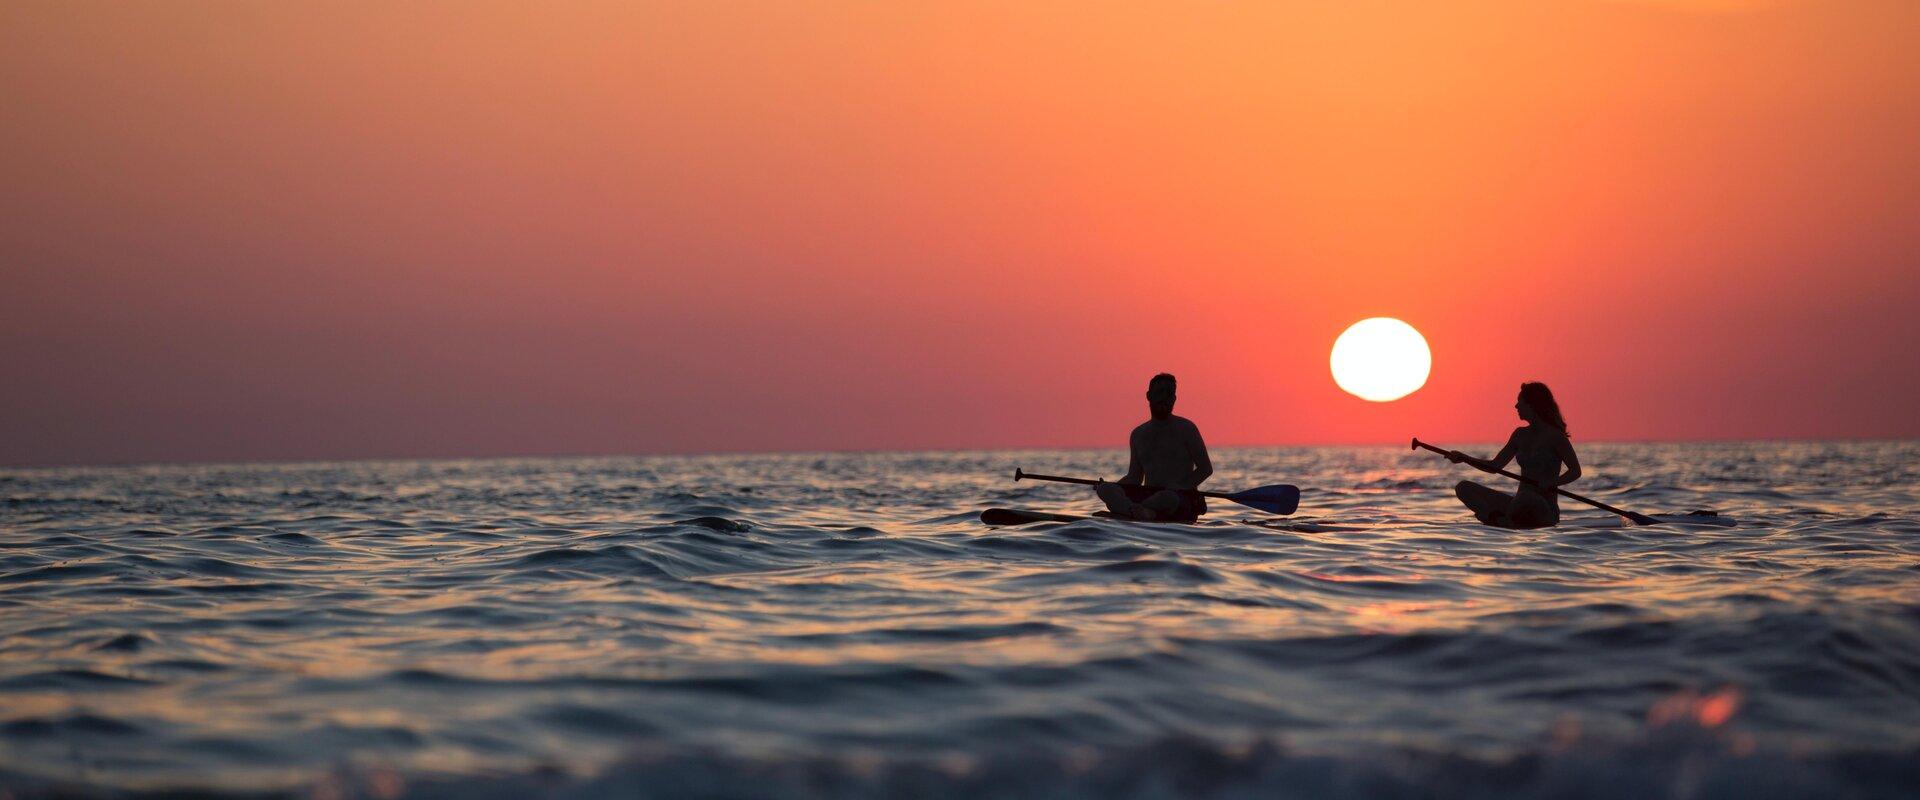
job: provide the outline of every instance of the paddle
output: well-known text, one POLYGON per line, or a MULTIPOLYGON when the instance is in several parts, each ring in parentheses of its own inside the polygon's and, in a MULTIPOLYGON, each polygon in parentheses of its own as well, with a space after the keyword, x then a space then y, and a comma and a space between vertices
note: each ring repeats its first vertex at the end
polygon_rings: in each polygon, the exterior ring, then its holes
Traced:
MULTIPOLYGON (((1141 487, 1146 489, 1194 493, 1206 497, 1228 500, 1239 504, 1280 515, 1290 515, 1298 508, 1300 490, 1294 485, 1270 485, 1233 493, 1202 491, 1194 489, 1170 489, 1165 487, 1149 486, 1141 487)), ((1029 479, 1086 485, 1098 485, 1107 481, 1026 473, 1017 467, 1013 480, 1029 479)))
MULTIPOLYGON (((1637 524, 1644 525, 1659 524, 1660 521, 1648 516, 1617 508, 1554 486, 1553 491, 1560 495, 1591 505, 1606 511, 1626 518, 1637 524)), ((1546 488, 1536 482, 1503 469, 1488 471, 1540 488, 1546 488)), ((1409 449, 1425 449, 1443 455, 1448 455, 1449 451, 1431 445, 1414 438, 1409 449)))

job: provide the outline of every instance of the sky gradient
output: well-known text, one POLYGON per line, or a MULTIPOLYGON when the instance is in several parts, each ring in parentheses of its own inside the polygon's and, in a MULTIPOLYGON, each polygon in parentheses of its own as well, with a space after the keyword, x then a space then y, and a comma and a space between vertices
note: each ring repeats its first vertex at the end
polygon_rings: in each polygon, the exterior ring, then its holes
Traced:
POLYGON ((916 3, 388 4, 14 2, 0 7, 0 277, 0 464, 551 454, 1123 445, 1151 373, 1179 374, 1181 407, 1215 445, 1495 440, 1511 427, 1514 388, 1532 378, 1555 387, 1576 440, 1920 436, 1920 2, 1536 2, 1434 3, 1384 2, 1146 6, 916 3), (1344 327, 1368 316, 1397 316, 1422 331, 1435 352, 1428 386, 1393 404, 1365 403, 1333 385, 1327 353, 1344 327))

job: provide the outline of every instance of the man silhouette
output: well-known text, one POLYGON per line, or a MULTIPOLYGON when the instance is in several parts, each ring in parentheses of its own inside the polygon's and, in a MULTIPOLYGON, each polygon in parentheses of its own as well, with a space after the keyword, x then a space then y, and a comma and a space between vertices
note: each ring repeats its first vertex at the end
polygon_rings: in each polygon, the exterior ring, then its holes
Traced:
POLYGON ((1130 435, 1130 459, 1127 474, 1116 483, 1101 482, 1095 491, 1114 516, 1137 520, 1191 522, 1206 511, 1204 498, 1194 491, 1176 491, 1196 489, 1213 471, 1204 442, 1195 424, 1172 414, 1178 383, 1173 375, 1161 372, 1150 380, 1146 394, 1152 418, 1136 427, 1130 435))

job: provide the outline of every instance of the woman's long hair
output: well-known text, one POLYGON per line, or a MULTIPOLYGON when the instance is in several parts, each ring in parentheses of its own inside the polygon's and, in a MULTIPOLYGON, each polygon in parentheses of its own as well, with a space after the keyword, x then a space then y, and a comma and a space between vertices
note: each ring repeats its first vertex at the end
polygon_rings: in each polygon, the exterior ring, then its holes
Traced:
POLYGON ((1520 386, 1519 397, 1530 405, 1541 419, 1561 430, 1564 434, 1568 434, 1568 428, 1560 409, 1551 391, 1543 382, 1525 382, 1520 386))

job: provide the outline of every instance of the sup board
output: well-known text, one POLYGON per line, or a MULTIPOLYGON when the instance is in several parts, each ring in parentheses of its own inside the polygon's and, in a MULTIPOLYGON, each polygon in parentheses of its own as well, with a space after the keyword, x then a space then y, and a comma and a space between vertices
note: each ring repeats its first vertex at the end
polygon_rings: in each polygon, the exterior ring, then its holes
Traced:
POLYGON ((1012 526, 1044 521, 1055 522, 1069 522, 1090 519, 1086 516, 1050 513, 1017 509, 997 508, 990 508, 980 512, 980 522, 992 526, 1012 526))
MULTIPOLYGON (((1733 518, 1724 516, 1708 511, 1699 511, 1683 514, 1661 514, 1649 515, 1658 522, 1665 524, 1698 525, 1721 527, 1737 527, 1738 521, 1733 518)), ((1564 519, 1559 523, 1559 527, 1574 527, 1600 529, 1634 527, 1644 527, 1619 516, 1608 516, 1593 518, 1564 519)))
MULTIPOLYGON (((1018 509, 992 508, 980 512, 980 522, 990 526, 1014 526, 1040 522, 1071 522, 1099 518, 1112 518, 1104 512, 1088 515, 1065 514, 1018 509)), ((1651 515, 1658 523, 1720 527, 1735 527, 1739 524, 1736 519, 1711 512, 1696 512, 1684 514, 1651 515)), ((1610 529, 1641 526, 1631 524, 1626 518, 1615 516, 1563 519, 1558 527, 1571 527, 1593 529, 1610 529)), ((1308 532, 1328 532, 1363 530, 1367 528, 1319 523, 1274 523, 1261 526, 1308 532)))
MULTIPOLYGON (((1062 514, 1019 509, 991 508, 980 512, 980 522, 992 526, 1006 526, 1021 525, 1037 522, 1069 522, 1100 518, 1113 519, 1112 515, 1104 511, 1089 515, 1062 514)), ((1156 524, 1195 524, 1191 519, 1180 521, 1142 521, 1156 524)))

